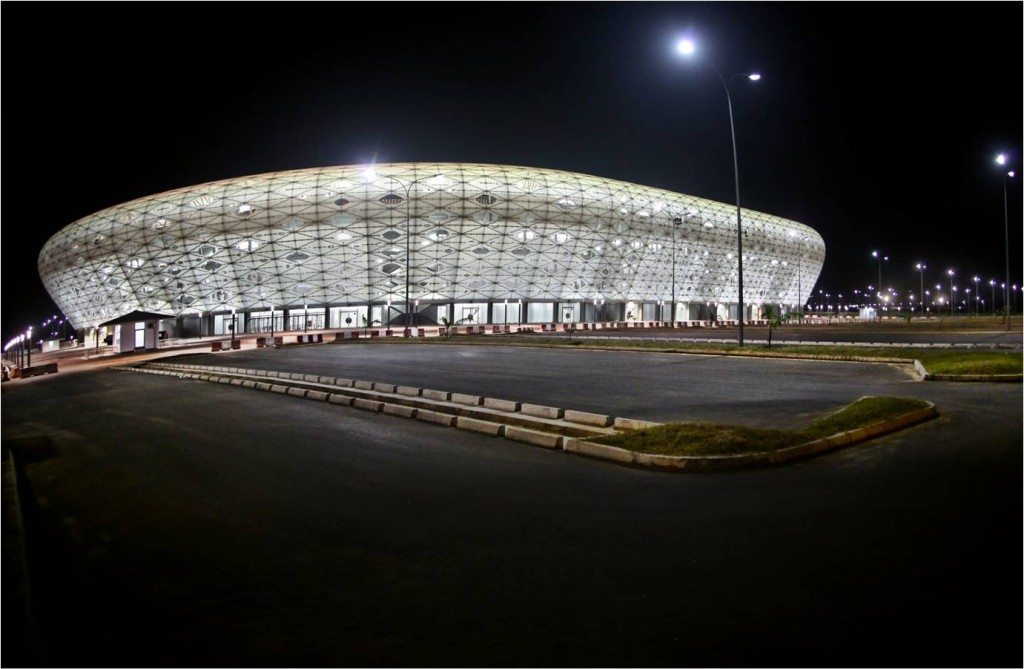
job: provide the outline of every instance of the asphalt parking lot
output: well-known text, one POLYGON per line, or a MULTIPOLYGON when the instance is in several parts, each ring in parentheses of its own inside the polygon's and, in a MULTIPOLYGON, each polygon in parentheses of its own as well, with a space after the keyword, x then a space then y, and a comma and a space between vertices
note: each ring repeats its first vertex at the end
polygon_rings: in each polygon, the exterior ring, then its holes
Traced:
POLYGON ((930 398, 944 415, 936 421, 863 445, 785 468, 720 474, 676 475, 632 469, 408 420, 229 386, 110 371, 51 377, 3 391, 3 438, 21 467, 40 664, 439 665, 1018 664, 1020 619, 1013 593, 1009 615, 993 603, 1019 578, 1021 559, 1021 385, 920 383, 895 366, 496 347, 362 344, 245 351, 190 360, 311 372, 480 393, 658 420, 699 417, 778 426, 803 421, 862 395, 879 393, 930 398))

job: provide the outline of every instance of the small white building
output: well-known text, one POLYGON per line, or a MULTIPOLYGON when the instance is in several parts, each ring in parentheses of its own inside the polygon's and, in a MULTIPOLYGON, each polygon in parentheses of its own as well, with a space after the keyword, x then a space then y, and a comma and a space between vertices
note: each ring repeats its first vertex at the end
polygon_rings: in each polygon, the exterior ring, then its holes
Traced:
POLYGON ((859 320, 877 320, 877 313, 875 308, 871 307, 863 307, 859 309, 858 316, 859 320))
POLYGON ((101 324, 98 327, 114 327, 113 346, 118 353, 134 352, 138 350, 156 350, 158 345, 158 321, 165 319, 172 319, 174 316, 138 311, 134 311, 101 324))

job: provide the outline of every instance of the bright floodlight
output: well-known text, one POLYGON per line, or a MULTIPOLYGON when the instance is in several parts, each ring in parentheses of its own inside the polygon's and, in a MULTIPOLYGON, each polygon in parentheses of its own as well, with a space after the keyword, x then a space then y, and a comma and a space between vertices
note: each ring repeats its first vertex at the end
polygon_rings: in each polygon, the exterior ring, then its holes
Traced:
POLYGON ((995 157, 995 162, 1000 165, 1005 165, 1006 163, 1006 158, 1005 154, 998 154, 996 158, 995 157))
POLYGON ((877 258, 878 256, 878 251, 872 251, 871 255, 877 258))
POLYGON ((761 74, 757 73, 752 73, 748 75, 748 77, 751 81, 759 81, 761 78, 761 74))
POLYGON ((687 39, 683 39, 678 42, 677 46, 677 50, 681 55, 688 56, 695 54, 695 45, 692 40, 687 39))
POLYGON ((1008 174, 1008 176, 1012 178, 1015 177, 1015 172, 1013 171, 1009 171, 1008 174))
POLYGON ((374 181, 376 178, 376 172, 373 166, 367 168, 364 172, 364 176, 367 181, 374 181))

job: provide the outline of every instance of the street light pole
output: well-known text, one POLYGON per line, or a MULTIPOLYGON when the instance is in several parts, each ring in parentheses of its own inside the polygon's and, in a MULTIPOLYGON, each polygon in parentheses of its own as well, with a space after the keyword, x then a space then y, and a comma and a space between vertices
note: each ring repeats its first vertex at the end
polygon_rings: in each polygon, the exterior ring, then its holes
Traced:
POLYGON ((924 314, 924 300, 923 277, 923 272, 926 267, 925 263, 917 263, 915 267, 919 270, 920 280, 920 298, 922 313, 922 317, 924 314))
POLYGON ((406 261, 405 272, 406 276, 405 287, 405 305, 406 317, 405 319, 406 329, 413 327, 412 310, 412 303, 410 297, 411 265, 411 237, 412 227, 411 204, 411 190, 413 186, 429 178, 438 178, 443 175, 439 172, 413 180, 403 187, 406 195, 407 215, 406 242, 406 261))
POLYGON ((672 298, 671 296, 672 305, 670 311, 670 327, 675 327, 676 295, 676 248, 677 244, 676 237, 676 230, 682 223, 682 216, 672 219, 672 279, 671 283, 672 287, 672 298))
POLYGON ((954 316, 955 298, 954 294, 953 281, 953 277, 955 273, 953 269, 948 269, 947 273, 949 277, 950 285, 950 302, 951 316, 954 316))
MULTIPOLYGON (((729 116, 734 168, 734 178, 736 198, 737 228, 738 295, 738 313, 739 319, 738 344, 742 347, 744 343, 744 333, 745 307, 743 291, 742 217, 738 168, 738 157, 731 94, 727 80, 713 63, 706 61, 720 80, 726 93, 729 116)), ((683 39, 677 45, 677 49, 683 56, 692 56, 696 50, 695 44, 691 40, 683 39)), ((751 81, 759 81, 761 77, 760 73, 735 74, 730 76, 729 81, 736 77, 745 77, 751 81)))

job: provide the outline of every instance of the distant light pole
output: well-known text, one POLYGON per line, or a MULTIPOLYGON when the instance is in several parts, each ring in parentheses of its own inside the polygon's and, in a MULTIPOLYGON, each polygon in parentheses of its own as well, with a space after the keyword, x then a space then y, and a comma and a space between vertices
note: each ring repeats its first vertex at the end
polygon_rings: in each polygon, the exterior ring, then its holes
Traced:
POLYGON ((273 341, 275 325, 275 309, 274 305, 270 305, 270 328, 271 340, 273 341))
POLYGON ((878 290, 879 292, 878 297, 881 298, 882 284, 882 262, 890 260, 888 256, 884 256, 878 252, 880 251, 874 250, 871 255, 878 260, 878 290))
POLYGON ((950 285, 950 300, 951 316, 955 315, 954 312, 954 308, 955 298, 954 293, 953 278, 955 274, 954 269, 948 269, 947 273, 949 277, 950 285))
POLYGON ((980 292, 979 287, 980 277, 976 276, 972 277, 975 284, 975 288, 976 316, 980 316, 978 301, 980 297, 980 292))
POLYGON ((923 276, 923 271, 928 267, 923 263, 916 263, 916 268, 918 269, 920 277, 920 285, 921 295, 920 293, 921 303, 922 315, 924 315, 925 306, 924 299, 923 276))
POLYGON ((675 327, 676 295, 676 248, 677 244, 676 237, 676 230, 682 223, 682 217, 675 217, 672 221, 672 279, 671 283, 672 291, 671 302, 672 302, 670 319, 671 323, 670 327, 675 327))
POLYGON ((32 326, 29 326, 27 333, 27 363, 26 367, 31 367, 31 361, 32 339, 32 326))
MULTIPOLYGON (((739 324, 738 339, 738 344, 742 347, 744 343, 744 330, 745 308, 743 288, 742 220, 741 215, 740 192, 738 169, 738 158, 731 95, 728 82, 737 77, 742 77, 755 82, 761 80, 761 75, 757 72, 732 74, 727 81, 715 65, 709 61, 705 61, 718 76, 726 92, 733 152, 735 190, 736 194, 737 226, 738 295, 739 324)), ((681 55, 689 57, 695 54, 696 46, 692 40, 684 39, 678 42, 677 50, 681 55)))
MULTIPOLYGON (((1006 326, 1008 331, 1010 328, 1010 309, 1007 288, 1010 284, 1009 259, 1008 220, 1008 202, 1007 195, 1009 179, 1015 177, 1015 172, 1011 170, 1005 173, 1003 179, 1004 211, 1005 262, 1005 267, 1006 277, 1004 285, 1004 306, 1006 326)), ((996 156, 995 161, 998 165, 1003 166, 1007 163, 1007 159, 1006 155, 1001 153, 996 156)))
POLYGON ((994 289, 997 282, 993 279, 989 281, 991 297, 991 312, 994 317, 995 314, 995 308, 994 289))
POLYGON ((236 317, 236 310, 233 308, 231 312, 232 321, 231 324, 231 337, 232 347, 235 339, 236 317))

